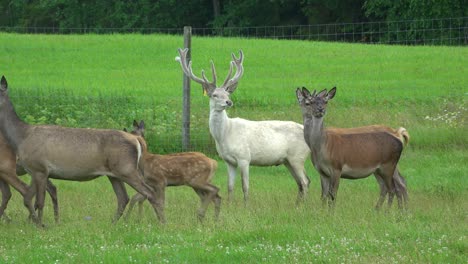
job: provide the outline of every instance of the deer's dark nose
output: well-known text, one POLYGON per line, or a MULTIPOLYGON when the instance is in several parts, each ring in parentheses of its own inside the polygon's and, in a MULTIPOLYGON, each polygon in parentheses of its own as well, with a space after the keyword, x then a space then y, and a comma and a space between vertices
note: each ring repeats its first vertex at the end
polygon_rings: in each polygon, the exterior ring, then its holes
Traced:
POLYGON ((226 102, 227 106, 231 107, 233 104, 234 103, 230 100, 227 100, 226 102))

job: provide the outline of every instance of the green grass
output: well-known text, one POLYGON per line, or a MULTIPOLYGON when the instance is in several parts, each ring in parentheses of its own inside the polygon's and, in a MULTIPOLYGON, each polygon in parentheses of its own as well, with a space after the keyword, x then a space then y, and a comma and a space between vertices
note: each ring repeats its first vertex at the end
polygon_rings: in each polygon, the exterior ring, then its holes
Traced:
MULTIPOLYGON (((234 105, 228 114, 255 120, 274 119, 303 121, 295 97, 295 88, 302 85, 314 90, 338 86, 338 92, 327 117, 327 124, 339 127, 348 127, 382 123, 392 126, 405 126, 410 132, 425 131, 434 128, 444 130, 444 137, 434 139, 431 133, 414 136, 414 146, 427 147, 459 146, 467 143, 461 129, 466 125, 467 78, 468 50, 464 47, 424 46, 413 47, 312 42, 308 41, 262 40, 235 38, 193 38, 192 51, 194 72, 200 74, 202 69, 209 71, 209 62, 212 58, 217 67, 218 79, 223 80, 227 72, 231 53, 243 49, 245 56, 245 72, 238 88, 232 97, 234 105), (456 115, 452 123, 446 124, 445 111, 456 115)), ((183 42, 181 36, 149 35, 23 35, 2 33, 0 37, 1 74, 5 75, 10 83, 12 99, 20 116, 33 123, 53 123, 68 126, 99 127, 120 129, 129 126, 133 119, 145 119, 148 127, 149 144, 153 151, 164 152, 180 151, 181 147, 182 71, 174 59, 183 42)), ((193 149, 215 154, 207 126, 208 98, 202 96, 200 84, 192 83, 191 135, 193 149)))
MULTIPOLYGON (((166 210, 168 225, 159 225, 149 204, 145 203, 145 214, 140 219, 134 211, 128 222, 110 223, 117 203, 110 185, 105 177, 86 183, 54 181, 58 188, 62 222, 55 225, 49 197, 45 213, 46 228, 40 229, 29 223, 20 195, 15 192, 7 211, 12 223, 0 222, 0 262, 17 263, 149 262, 168 263, 255 263, 259 262, 276 263, 466 263, 468 250, 467 231, 468 192, 466 127, 468 84, 467 74, 468 54, 466 47, 413 47, 231 38, 193 38, 193 71, 208 70, 210 58, 216 63, 219 79, 224 79, 231 53, 243 49, 245 56, 245 74, 233 96, 234 106, 227 114, 255 120, 273 119, 303 121, 295 97, 295 88, 299 86, 318 89, 338 87, 337 96, 330 103, 326 119, 327 126, 351 127, 378 123, 406 127, 411 135, 410 144, 403 153, 400 168, 408 183, 410 199, 409 212, 401 214, 394 207, 387 213, 372 210, 379 193, 374 177, 356 181, 343 180, 340 186, 336 211, 332 214, 321 208, 319 177, 308 160, 305 168, 313 181, 305 204, 295 207, 297 187, 284 167, 252 167, 250 181, 250 201, 247 209, 243 206, 240 179, 236 181, 235 200, 231 205, 223 200, 220 222, 213 222, 213 207, 209 209, 206 223, 202 225, 196 221, 197 195, 188 188, 168 188, 166 210)), ((150 150, 160 153, 180 151, 181 94, 182 72, 174 59, 184 40, 179 36, 145 35, 34 35, 0 34, 0 74, 7 76, 11 97, 18 113, 26 122, 55 124, 78 127, 98 127, 119 129, 130 126, 133 119, 145 119, 150 150)), ((208 97, 203 97, 199 85, 192 83, 192 147, 216 158, 214 146, 208 130, 208 97)), ((214 182, 221 190, 221 197, 227 197, 227 171, 221 160, 214 182)))

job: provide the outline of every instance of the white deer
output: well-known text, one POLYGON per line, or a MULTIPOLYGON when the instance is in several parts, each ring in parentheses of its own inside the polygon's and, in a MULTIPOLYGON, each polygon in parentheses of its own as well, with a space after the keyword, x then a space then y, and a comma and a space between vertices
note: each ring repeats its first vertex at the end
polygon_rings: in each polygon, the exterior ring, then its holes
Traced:
POLYGON ((298 202, 305 197, 310 181, 304 170, 304 163, 311 151, 303 138, 303 125, 290 121, 254 121, 238 118, 229 118, 226 112, 226 108, 231 107, 233 103, 230 97, 237 87, 239 80, 243 74, 243 54, 241 50, 238 58, 233 54, 228 75, 222 85, 218 87, 216 83, 216 73, 213 61, 211 65, 213 82, 209 82, 202 70, 202 78, 195 76, 192 71, 191 62, 187 62, 187 55, 188 49, 178 49, 180 57, 175 58, 180 62, 183 71, 190 79, 202 85, 204 91, 210 98, 209 130, 215 141, 218 154, 226 163, 228 170, 228 200, 232 201, 234 185, 237 167, 240 168, 244 198, 244 202, 248 202, 249 192, 249 166, 274 166, 284 164, 288 169, 298 185, 299 191, 297 199, 298 202), (237 70, 231 79, 233 67, 237 70))

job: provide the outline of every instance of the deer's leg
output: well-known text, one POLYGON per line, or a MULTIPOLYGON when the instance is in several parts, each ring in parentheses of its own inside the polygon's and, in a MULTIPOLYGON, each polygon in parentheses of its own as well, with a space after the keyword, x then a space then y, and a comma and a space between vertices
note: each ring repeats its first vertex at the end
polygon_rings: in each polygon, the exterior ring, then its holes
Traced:
POLYGON ((23 202, 26 208, 28 209, 29 213, 29 218, 34 220, 35 222, 37 218, 37 216, 32 202, 32 198, 33 198, 35 194, 35 190, 32 190, 31 194, 30 192, 30 188, 31 189, 28 185, 19 179, 15 173, 8 173, 10 174, 6 174, 0 175, 0 177, 6 184, 10 185, 16 190, 23 196, 23 202))
POLYGON ((53 204, 54 214, 54 218, 56 223, 60 222, 59 221, 59 209, 58 202, 57 189, 55 185, 48 179, 47 182, 46 189, 50 196, 53 204))
POLYGON ((408 196, 407 187, 405 178, 402 176, 397 167, 396 172, 398 173, 396 178, 394 178, 395 183, 398 188, 398 191, 401 193, 402 197, 403 209, 407 209, 408 199, 409 201, 408 196))
POLYGON ((376 210, 379 210, 384 202, 388 192, 388 190, 384 181, 382 177, 378 172, 374 173, 376 179, 379 185, 380 191, 380 196, 378 201, 375 207, 376 210))
POLYGON ((109 181, 110 181, 117 199, 117 210, 114 217, 113 221, 114 223, 118 221, 122 215, 129 201, 128 193, 127 192, 124 184, 125 183, 120 180, 116 178, 110 177, 108 177, 109 181))
POLYGON ((4 216, 4 212, 7 207, 7 205, 12 196, 11 191, 7 182, 0 180, 0 190, 2 193, 2 200, 0 208, 0 218, 3 216, 7 221, 8 219, 8 218, 5 214, 4 216))
POLYGON ((337 192, 339 188, 340 179, 341 175, 341 171, 340 170, 332 169, 331 177, 329 179, 329 184, 330 182, 328 195, 329 197, 329 206, 333 208, 335 205, 337 196, 337 192))
MULTIPOLYGON (((205 185, 193 185, 192 187, 194 188, 201 198, 202 202, 201 201, 201 206, 198 211, 198 218, 200 222, 202 222, 205 216, 208 205, 213 201, 217 195, 219 191, 219 190, 216 186, 209 184, 205 185)), ((216 216, 216 211, 215 214, 216 216)))
POLYGON ((320 173, 321 189, 321 195, 322 207, 325 207, 328 197, 330 185, 330 178, 324 174, 322 173, 320 173))
POLYGON ((307 175, 305 173, 304 166, 303 162, 301 166, 301 164, 291 163, 289 161, 285 163, 285 165, 288 169, 295 180, 298 186, 299 192, 296 200, 296 204, 303 202, 307 194, 310 181, 307 175))
POLYGON ((217 221, 219 218, 221 204, 221 200, 222 200, 219 194, 219 188, 213 185, 210 186, 214 187, 217 190, 213 198, 212 199, 214 203, 215 207, 215 220, 217 221))
POLYGON ((384 164, 383 166, 376 171, 376 173, 380 175, 384 182, 388 192, 388 208, 390 208, 392 204, 394 196, 395 196, 395 187, 394 174, 396 170, 396 166, 392 164, 384 164))
POLYGON ((248 205, 247 204, 249 197, 249 162, 244 160, 238 162, 240 168, 242 183, 243 192, 244 196, 244 205, 248 205))
MULTIPOLYGON (((35 184, 36 203, 37 213, 37 221, 36 223, 41 226, 42 226, 43 215, 43 211, 45 198, 47 179, 48 176, 47 173, 41 172, 35 171, 37 172, 32 173, 33 183, 34 186, 35 184)), ((29 192, 30 193, 34 191, 32 187, 29 192)))
POLYGON ((226 163, 228 171, 228 201, 231 202, 233 201, 233 194, 236 175, 236 167, 233 165, 227 162, 226 163))
POLYGON ((153 207, 158 218, 161 223, 165 223, 166 221, 164 213, 164 191, 155 192, 153 189, 144 182, 142 177, 136 172, 130 177, 122 177, 125 181, 129 185, 145 197, 146 197, 153 207))
POLYGON ((398 206, 400 210, 405 209, 406 210, 408 197, 406 185, 406 181, 401 175, 399 172, 398 168, 396 168, 393 177, 394 182, 395 186, 395 191, 397 196, 398 202, 398 206))
MULTIPOLYGON (((125 216, 126 221, 128 219, 135 205, 138 201, 139 205, 147 199, 142 194, 138 193, 136 193, 130 200, 129 206, 125 216)), ((139 215, 141 218, 142 209, 141 211, 139 207, 139 215)))

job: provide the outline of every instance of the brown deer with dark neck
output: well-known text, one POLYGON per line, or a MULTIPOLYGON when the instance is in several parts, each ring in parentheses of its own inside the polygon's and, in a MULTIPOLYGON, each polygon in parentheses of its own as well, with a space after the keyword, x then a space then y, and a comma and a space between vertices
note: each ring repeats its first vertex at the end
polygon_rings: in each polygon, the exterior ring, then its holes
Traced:
POLYGON ((318 93, 315 90, 312 94, 304 87, 296 89, 296 96, 302 110, 304 125, 304 137, 311 150, 311 157, 313 165, 319 173, 321 178, 322 196, 323 201, 328 200, 330 205, 334 205, 338 189, 340 178, 355 179, 365 178, 372 174, 376 177, 381 188, 381 196, 375 208, 380 208, 387 194, 389 195, 388 203, 391 207, 393 196, 396 192, 400 208, 406 205, 407 197, 406 182, 400 174, 397 166, 404 146, 409 139, 409 135, 404 127, 396 130, 383 126, 372 126, 356 128, 325 128, 323 120, 326 111, 327 103, 336 95, 336 88, 332 88, 330 91, 324 90, 318 93))
MULTIPOLYGON (((106 174, 112 181, 118 184, 127 183, 144 196, 148 198, 161 222, 165 222, 161 201, 157 200, 154 191, 144 181, 140 171, 142 164, 141 156, 143 145, 146 144, 142 138, 117 130, 74 128, 46 125, 31 125, 22 121, 16 113, 8 95, 8 87, 6 79, 3 75, 0 81, 0 129, 7 141, 19 158, 20 165, 24 167, 32 177, 32 186, 25 196, 25 203, 37 224, 42 225, 43 211, 46 186, 48 178, 78 181, 87 181, 106 174), (37 215, 34 211, 31 199, 36 195, 37 215)), ((125 208, 116 213, 115 221, 121 216, 125 208)))

